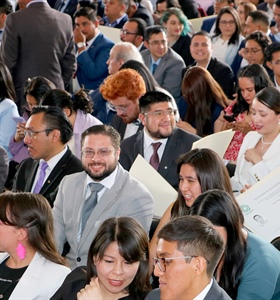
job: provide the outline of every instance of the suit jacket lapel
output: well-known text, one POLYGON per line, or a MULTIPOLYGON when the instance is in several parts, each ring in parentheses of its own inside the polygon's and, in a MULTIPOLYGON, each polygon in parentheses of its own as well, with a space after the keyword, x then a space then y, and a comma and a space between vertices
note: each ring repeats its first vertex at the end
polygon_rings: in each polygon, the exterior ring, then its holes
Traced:
POLYGON ((30 176, 29 175, 27 179, 26 178, 25 190, 23 191, 27 192, 30 192, 32 188, 36 175, 37 170, 39 166, 39 162, 38 160, 34 160, 33 159, 32 164, 30 167, 30 174, 29 172, 30 176))
POLYGON ((139 132, 136 138, 134 146, 134 159, 136 159, 136 158, 138 154, 138 153, 142 156, 144 157, 144 134, 143 130, 139 132))

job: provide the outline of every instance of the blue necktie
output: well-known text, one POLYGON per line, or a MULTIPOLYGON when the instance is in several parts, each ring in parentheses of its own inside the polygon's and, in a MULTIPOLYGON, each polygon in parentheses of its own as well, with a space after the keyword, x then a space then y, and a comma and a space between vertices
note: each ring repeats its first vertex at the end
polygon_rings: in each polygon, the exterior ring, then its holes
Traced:
POLYGON ((154 63, 152 67, 152 74, 154 74, 156 70, 158 65, 155 63, 154 63))

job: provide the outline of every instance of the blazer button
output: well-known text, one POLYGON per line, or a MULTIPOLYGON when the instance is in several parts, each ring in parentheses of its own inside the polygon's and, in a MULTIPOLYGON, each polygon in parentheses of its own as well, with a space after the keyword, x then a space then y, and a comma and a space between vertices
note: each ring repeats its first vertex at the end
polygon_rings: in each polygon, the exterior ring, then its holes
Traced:
POLYGON ((77 262, 80 262, 81 260, 81 258, 79 256, 77 259, 77 262))

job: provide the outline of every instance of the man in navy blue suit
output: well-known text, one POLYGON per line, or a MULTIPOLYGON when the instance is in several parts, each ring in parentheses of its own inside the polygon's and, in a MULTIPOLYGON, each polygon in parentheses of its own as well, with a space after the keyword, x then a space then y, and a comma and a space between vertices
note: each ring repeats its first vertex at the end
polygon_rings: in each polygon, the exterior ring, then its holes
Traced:
POLYGON ((104 79, 107 77, 108 73, 106 62, 108 60, 110 51, 114 44, 112 41, 107 38, 99 31, 98 26, 99 23, 96 16, 96 12, 92 9, 87 7, 83 7, 74 14, 75 21, 74 38, 77 48, 78 53, 77 60, 78 67, 77 70, 77 78, 80 86, 84 85, 85 89, 97 89, 104 79))

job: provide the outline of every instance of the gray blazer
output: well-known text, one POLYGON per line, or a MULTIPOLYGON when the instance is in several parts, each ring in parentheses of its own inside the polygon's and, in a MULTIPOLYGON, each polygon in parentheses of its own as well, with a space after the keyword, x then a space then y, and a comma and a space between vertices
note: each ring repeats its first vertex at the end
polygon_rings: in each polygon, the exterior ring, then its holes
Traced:
MULTIPOLYGON (((204 298, 204 300, 230 300, 233 298, 230 298, 226 292, 219 286, 215 279, 213 279, 213 283, 210 289, 204 298)), ((155 289, 149 293, 145 299, 146 300, 160 300, 160 289, 155 289)))
MULTIPOLYGON (((182 77, 181 79, 183 69, 186 67, 184 61, 180 55, 170 48, 168 48, 168 52, 162 57, 160 62, 153 76, 159 85, 163 88, 170 92, 173 97, 177 100, 181 97, 181 83, 182 77)), ((150 69, 151 58, 150 49, 145 50, 141 52, 143 58, 146 66, 150 69)))
POLYGON ((86 184, 86 173, 82 172, 66 176, 61 182, 55 202, 53 210, 54 218, 55 238, 60 252, 62 252, 63 246, 66 241, 70 244, 70 250, 66 258, 69 260, 71 269, 80 266, 86 265, 87 261, 87 256, 90 245, 98 229, 102 222, 111 217, 129 216, 140 222, 148 234, 154 213, 154 201, 148 190, 119 165, 118 166, 116 180, 111 189, 106 189, 89 218, 78 244, 77 238, 79 231, 85 196, 86 184))
POLYGON ((45 77, 54 83, 58 89, 63 89, 68 86, 76 68, 75 50, 72 29, 72 21, 70 16, 52 9, 46 2, 31 3, 27 8, 8 15, 5 25, 1 46, 1 59, 7 66, 12 74, 17 94, 17 102, 22 101, 21 105, 25 103, 24 94, 24 86, 27 79, 37 76, 41 76, 45 77))

